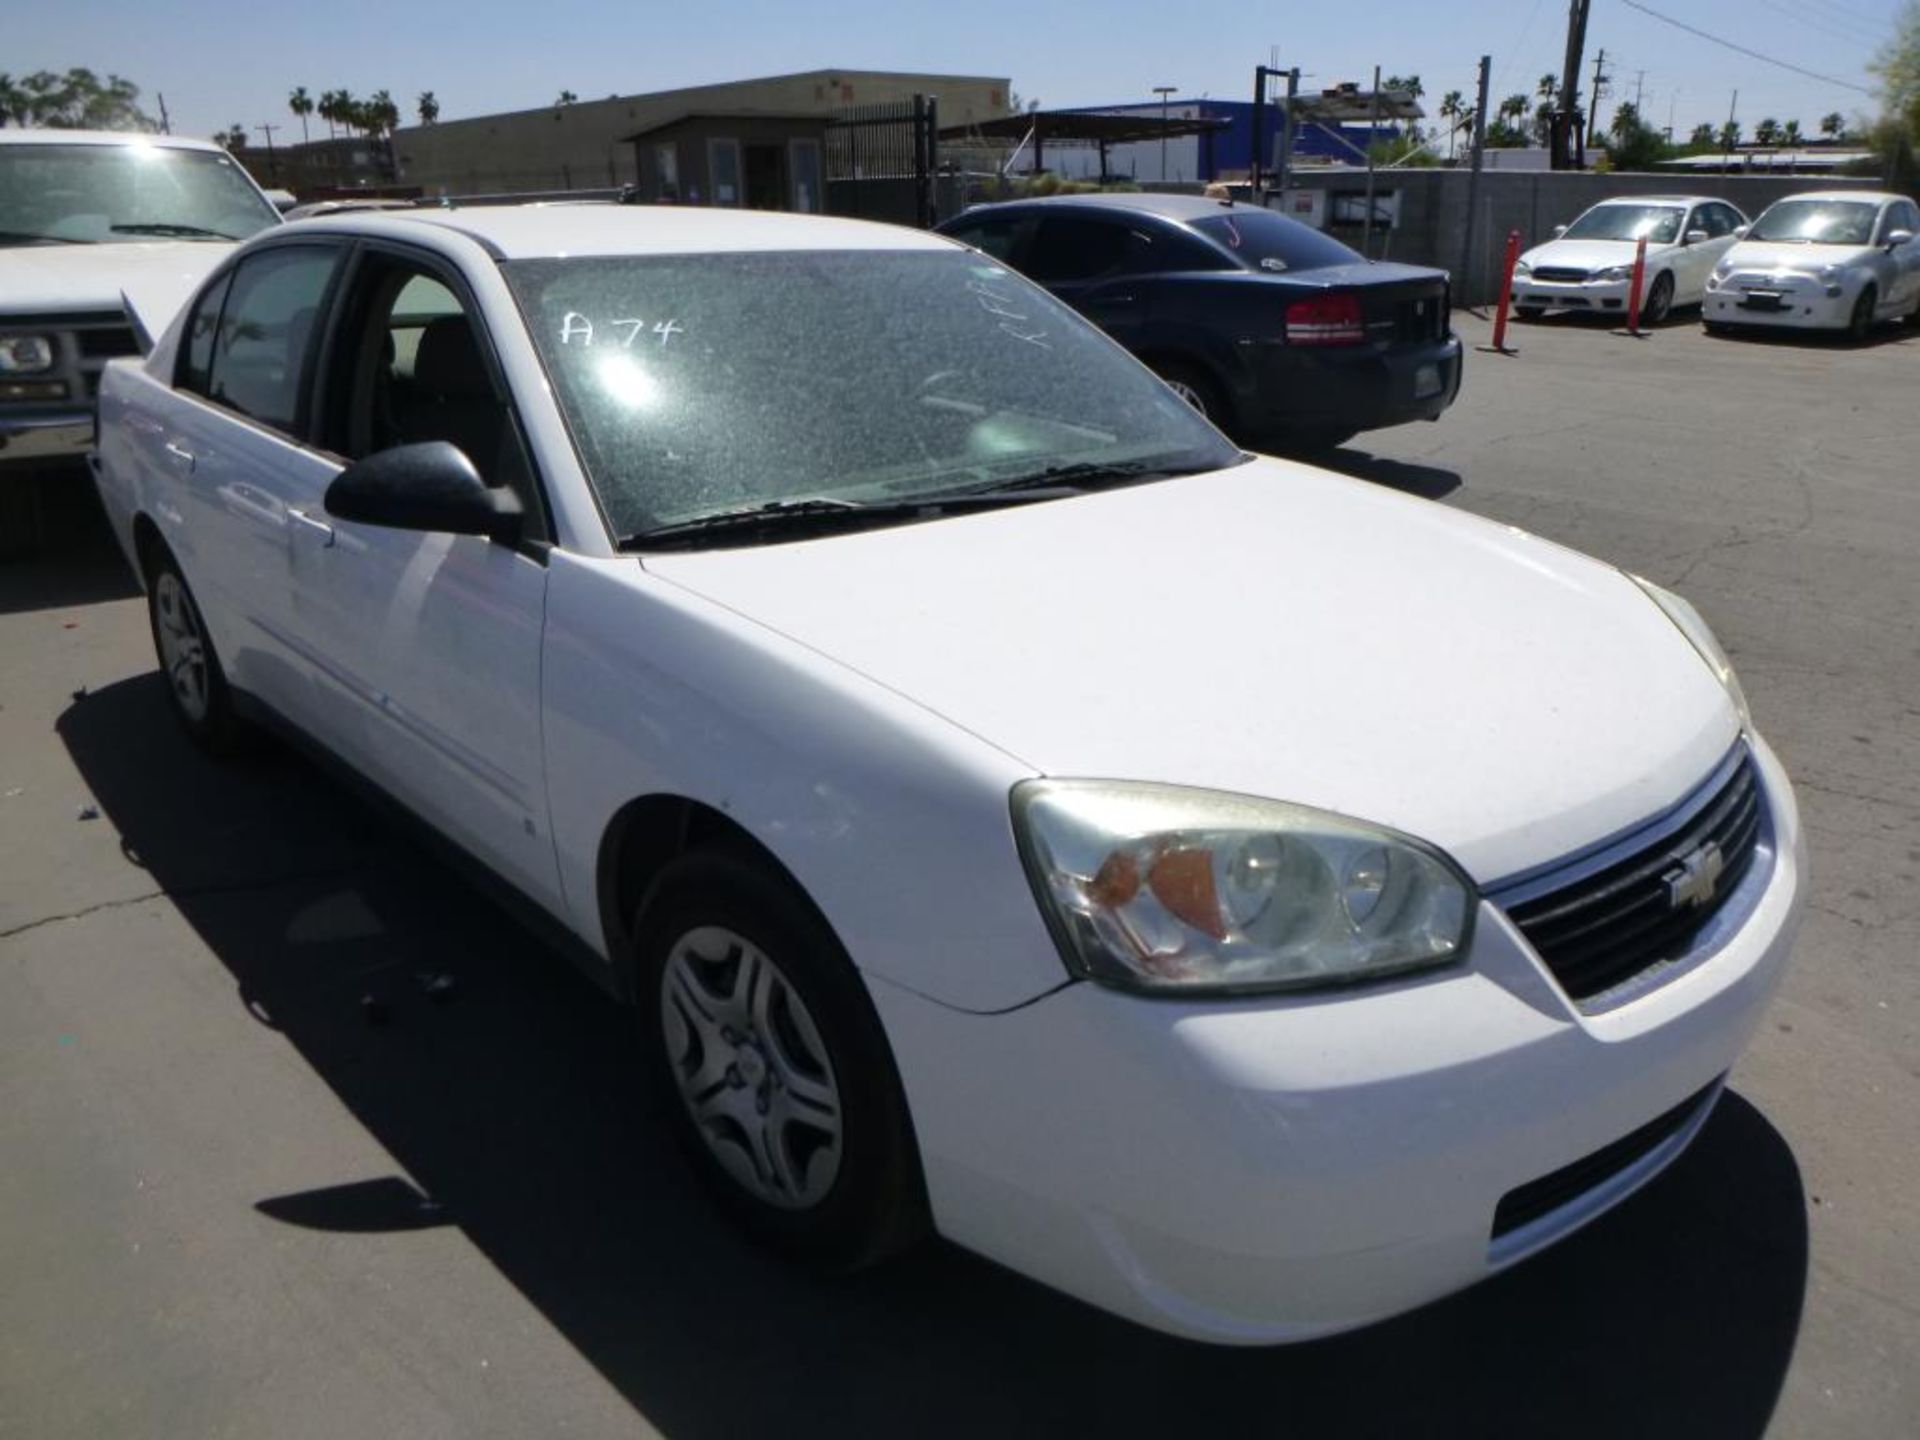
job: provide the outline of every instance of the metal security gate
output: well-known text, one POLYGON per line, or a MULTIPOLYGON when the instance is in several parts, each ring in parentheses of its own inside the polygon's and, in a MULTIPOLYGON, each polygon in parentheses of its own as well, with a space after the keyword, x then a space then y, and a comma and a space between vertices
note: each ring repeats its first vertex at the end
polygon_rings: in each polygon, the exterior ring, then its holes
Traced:
POLYGON ((916 95, 911 100, 850 107, 831 115, 826 126, 825 155, 828 208, 832 214, 929 227, 938 220, 935 179, 938 172, 937 97, 916 95))

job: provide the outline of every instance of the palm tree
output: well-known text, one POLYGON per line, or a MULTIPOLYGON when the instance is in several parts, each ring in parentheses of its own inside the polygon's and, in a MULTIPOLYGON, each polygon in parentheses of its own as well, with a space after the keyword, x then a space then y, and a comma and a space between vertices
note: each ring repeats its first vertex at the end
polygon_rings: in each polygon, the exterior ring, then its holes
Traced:
POLYGON ((1732 152, 1740 143, 1741 129, 1737 121, 1730 120, 1720 127, 1717 136, 1719 147, 1724 151, 1732 152))
POLYGON ((1801 140, 1801 134, 1800 125, 1797 119, 1788 119, 1781 128, 1780 135, 1781 142, 1785 145, 1794 146, 1799 144, 1801 140))
POLYGON ((27 93, 14 82, 10 74, 0 73, 0 128, 4 128, 10 121, 16 121, 24 128, 27 118, 27 93))
POLYGON ((1558 93, 1559 85, 1558 77, 1550 73, 1542 75, 1537 83, 1536 90, 1536 95, 1543 100, 1552 102, 1558 93))
POLYGON ((1716 143, 1715 129, 1710 122, 1702 122, 1694 127, 1688 143, 1690 148, 1701 150, 1711 149, 1716 143))
POLYGON ((433 91, 420 92, 417 101, 417 113, 423 125, 430 125, 436 123, 440 112, 440 107, 433 91))
POLYGON ((1756 126, 1755 139, 1758 144, 1770 146, 1777 143, 1780 131, 1779 123, 1776 118, 1766 117, 1756 126))
POLYGON ((303 144, 309 142, 308 117, 315 111, 315 103, 305 86, 299 86, 292 91, 288 99, 289 110, 301 120, 303 144))
POLYGON ((1844 136, 1845 120, 1841 112, 1831 112, 1821 118, 1820 127, 1822 135, 1830 139, 1840 139, 1844 136))
POLYGON ((376 137, 389 133, 398 125, 399 111, 389 92, 384 88, 375 92, 366 105, 365 112, 369 131, 376 137))
POLYGON ((334 138, 337 115, 337 92, 330 90, 321 93, 316 105, 316 112, 328 123, 329 139, 334 138))
POLYGON ((1520 92, 1507 96, 1498 106, 1498 113, 1502 121, 1513 125, 1526 115, 1528 104, 1528 98, 1520 92))
POLYGON ((1451 90, 1444 95, 1438 107, 1438 117, 1448 125, 1449 157, 1450 163, 1454 158, 1455 141, 1465 109, 1463 93, 1458 90, 1451 90))

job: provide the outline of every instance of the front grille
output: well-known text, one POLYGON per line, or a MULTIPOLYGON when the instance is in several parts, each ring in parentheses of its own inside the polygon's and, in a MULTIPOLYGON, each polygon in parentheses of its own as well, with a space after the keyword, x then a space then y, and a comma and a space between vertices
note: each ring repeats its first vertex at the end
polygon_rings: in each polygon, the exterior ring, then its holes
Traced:
POLYGON ((1559 267, 1537 267, 1531 272, 1534 279, 1552 283, 1585 283, 1589 278, 1589 271, 1582 269, 1559 267))
POLYGON ((1717 1077, 1712 1084, 1624 1137, 1568 1165, 1510 1191, 1497 1204, 1492 1226, 1492 1238, 1496 1240, 1557 1210, 1623 1172, 1686 1126, 1715 1097, 1720 1081, 1717 1077))
POLYGON ((1757 850, 1762 814, 1762 797, 1752 757, 1744 750, 1730 778, 1687 819, 1627 857, 1543 895, 1507 907, 1507 913, 1569 996, 1582 1001, 1601 994, 1658 964, 1679 957, 1741 881, 1757 850))

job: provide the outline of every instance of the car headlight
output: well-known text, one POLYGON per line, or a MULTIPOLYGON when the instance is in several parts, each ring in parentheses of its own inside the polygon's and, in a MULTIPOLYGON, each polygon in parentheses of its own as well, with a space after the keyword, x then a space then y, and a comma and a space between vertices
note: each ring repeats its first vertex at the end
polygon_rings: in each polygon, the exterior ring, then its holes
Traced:
POLYGON ((1835 284, 1841 280, 1844 272, 1839 265, 1829 264, 1820 268, 1817 272, 1817 279, 1826 284, 1835 284))
POLYGON ((1042 909, 1073 973, 1119 988, 1159 994, 1235 994, 1342 985, 1444 964, 1465 954, 1477 899, 1472 882, 1441 852, 1411 837, 1316 809, 1240 795, 1148 783, 1040 780, 1016 785, 1011 802, 1020 851, 1042 909))
POLYGON ((32 374, 51 369, 54 363, 54 351, 51 337, 38 335, 0 336, 0 374, 32 374))
POLYGON ((1700 613, 1684 598, 1640 576, 1628 575, 1666 615, 1687 639, 1726 689, 1734 703, 1744 726, 1751 721, 1748 703, 1729 657, 1700 613))
POLYGON ((1594 279, 1605 282, 1616 282, 1628 279, 1631 274, 1632 266, 1614 266, 1602 270, 1596 273, 1594 279))
POLYGON ((1723 258, 1713 267, 1712 275, 1723 280, 1732 274, 1734 266, 1730 258, 1723 258))
POLYGON ((1527 260, 1522 259, 1516 261, 1513 273, 1515 278, 1528 278, 1532 272, 1532 267, 1527 260))

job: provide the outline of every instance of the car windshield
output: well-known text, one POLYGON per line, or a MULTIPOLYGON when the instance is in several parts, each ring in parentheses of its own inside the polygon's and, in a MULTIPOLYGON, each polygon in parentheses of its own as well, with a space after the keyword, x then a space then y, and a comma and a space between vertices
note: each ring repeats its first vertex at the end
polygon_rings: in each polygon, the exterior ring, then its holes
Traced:
POLYGON ((179 239, 241 239, 278 222, 278 215, 228 154, 166 146, 134 140, 124 145, 60 144, 0 144, 0 244, 119 242, 179 239))
POLYGON ((1768 208, 1751 228, 1746 239, 1765 242, 1852 245, 1868 244, 1879 208, 1871 202, 1840 200, 1784 200, 1768 208))
POLYGON ((1608 204, 1595 207, 1584 213, 1567 228, 1562 238, 1580 240, 1639 241, 1643 236, 1651 244, 1671 244, 1679 238, 1684 212, 1683 208, 1661 205, 1608 204))
POLYGON ((1239 454, 1159 380, 1048 294, 975 253, 944 251, 822 251, 523 260, 503 265, 600 503, 620 538, 744 507, 834 500, 882 506, 934 495, 1019 485, 1064 466, 1179 474, 1233 464, 1239 454))
POLYGON ((1193 229, 1218 243, 1249 269, 1282 272, 1362 263, 1362 257, 1346 245, 1300 223, 1263 209, 1238 207, 1191 222, 1193 229))

